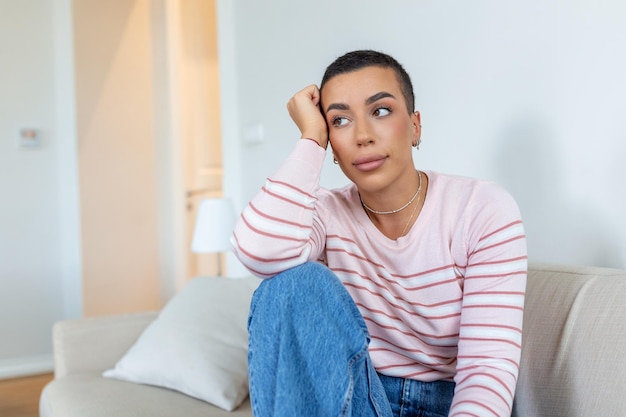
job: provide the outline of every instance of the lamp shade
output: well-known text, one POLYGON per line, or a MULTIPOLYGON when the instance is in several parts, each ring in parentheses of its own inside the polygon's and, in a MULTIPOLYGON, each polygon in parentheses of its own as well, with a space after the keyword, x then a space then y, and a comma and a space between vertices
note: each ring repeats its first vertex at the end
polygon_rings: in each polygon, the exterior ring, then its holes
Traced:
POLYGON ((224 198, 202 200, 199 205, 197 215, 191 247, 192 252, 197 253, 223 252, 230 249, 230 238, 233 231, 235 220, 235 213, 230 199, 224 198))

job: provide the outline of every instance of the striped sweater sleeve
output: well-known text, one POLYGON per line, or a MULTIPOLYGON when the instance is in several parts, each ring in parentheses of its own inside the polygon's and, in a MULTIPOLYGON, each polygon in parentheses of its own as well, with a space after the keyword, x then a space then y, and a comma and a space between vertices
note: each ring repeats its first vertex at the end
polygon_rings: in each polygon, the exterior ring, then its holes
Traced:
POLYGON ((478 199, 483 203, 466 209, 471 213, 468 217, 474 219, 465 229, 468 255, 468 263, 465 268, 462 306, 457 359, 456 390, 449 416, 510 416, 518 373, 521 348, 523 309, 527 269, 527 256, 525 235, 518 208, 511 196, 505 191, 494 186, 495 192, 478 199))
POLYGON ((310 260, 316 260, 324 248, 325 234, 322 223, 316 220, 315 206, 317 199, 316 194, 319 189, 319 180, 325 154, 325 150, 311 140, 300 140, 292 152, 275 174, 268 178, 264 186, 243 211, 235 227, 231 241, 235 255, 256 276, 266 278, 310 260))

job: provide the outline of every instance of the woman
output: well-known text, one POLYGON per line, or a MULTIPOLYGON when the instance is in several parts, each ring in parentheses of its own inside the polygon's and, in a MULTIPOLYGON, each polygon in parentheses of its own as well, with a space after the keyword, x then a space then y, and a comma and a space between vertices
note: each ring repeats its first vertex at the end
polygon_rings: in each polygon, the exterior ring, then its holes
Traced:
POLYGON ((413 89, 408 74, 392 57, 375 51, 353 51, 337 59, 327 68, 319 90, 314 84, 295 94, 288 104, 289 114, 303 135, 288 158, 244 210, 233 235, 233 248, 239 259, 255 274, 265 279, 253 297, 249 322, 249 372, 252 407, 255 416, 462 416, 510 416, 518 371, 527 262, 525 238, 519 210, 510 195, 496 184, 415 169, 411 148, 420 146, 421 116, 414 109, 413 89), (318 185, 326 149, 329 142, 335 162, 352 183, 343 188, 328 191, 318 185))

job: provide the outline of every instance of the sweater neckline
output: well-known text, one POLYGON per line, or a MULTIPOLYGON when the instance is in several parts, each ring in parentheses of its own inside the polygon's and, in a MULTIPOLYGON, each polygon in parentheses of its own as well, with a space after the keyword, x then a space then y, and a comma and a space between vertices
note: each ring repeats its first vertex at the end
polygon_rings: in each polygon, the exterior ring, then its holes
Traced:
POLYGON ((420 170, 428 178, 428 187, 421 211, 415 222, 409 229, 407 234, 396 239, 392 239, 386 236, 374 225, 361 205, 357 187, 353 184, 352 191, 352 196, 351 201, 359 223, 363 225, 365 232, 370 236, 375 237, 377 241, 389 247, 396 248, 400 248, 409 245, 425 226, 425 219, 430 217, 431 207, 433 199, 432 197, 436 176, 433 172, 425 170, 420 170))

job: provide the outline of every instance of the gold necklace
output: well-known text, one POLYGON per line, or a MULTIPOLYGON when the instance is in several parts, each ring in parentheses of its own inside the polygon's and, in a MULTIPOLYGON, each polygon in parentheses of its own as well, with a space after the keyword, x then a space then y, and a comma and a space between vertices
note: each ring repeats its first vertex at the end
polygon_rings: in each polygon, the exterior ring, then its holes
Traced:
POLYGON ((385 215, 394 214, 399 212, 407 208, 416 198, 420 194, 422 183, 421 172, 417 170, 418 174, 419 180, 418 188, 416 192, 406 204, 399 208, 394 210, 386 211, 378 211, 371 208, 363 201, 359 192, 359 198, 361 203, 365 209, 372 213, 379 215, 385 215))
MULTIPOLYGON (((410 216, 401 233, 399 237, 400 237, 404 236, 411 221, 413 217, 416 212, 419 205, 420 199, 419 197, 410 216)), ((418 173, 420 180, 420 187, 421 185, 421 173, 419 170, 418 173)))
MULTIPOLYGON (((418 208, 421 197, 416 199, 417 200, 413 210, 404 227, 401 233, 398 237, 404 236, 410 223, 418 208)), ((409 204, 414 201, 417 196, 418 196, 421 189, 422 181, 421 173, 422 172, 418 171, 419 182, 418 191, 414 197, 410 200, 409 204)), ((361 201, 362 205, 367 209, 366 214, 372 223, 374 222, 368 211, 372 211, 374 213, 378 213, 375 211, 369 210, 369 208, 364 204, 362 200, 361 201)), ((402 208, 394 212, 400 211, 408 206, 408 205, 402 208)), ((389 214, 391 213, 383 212, 379 214, 389 214)))

